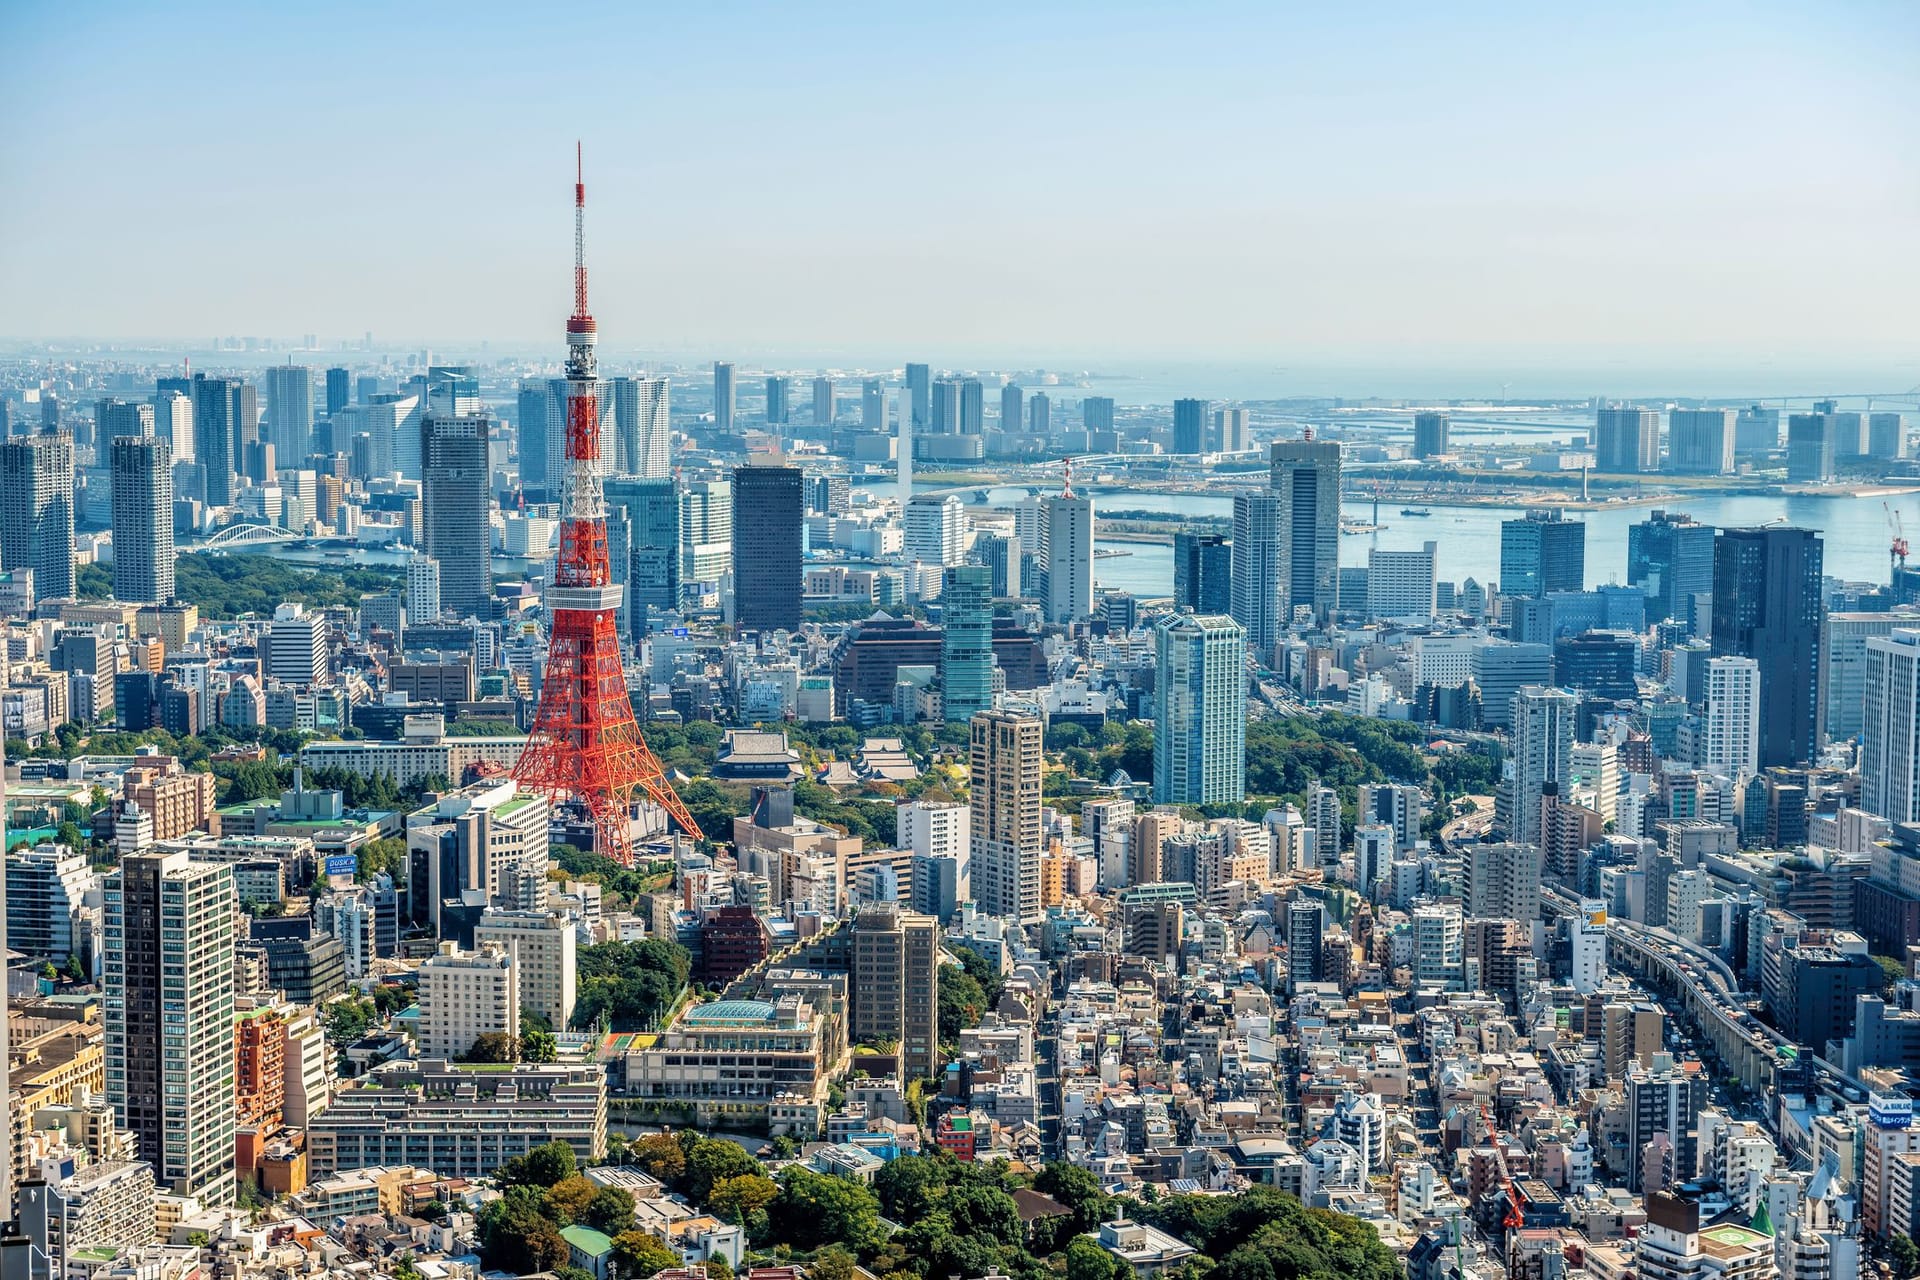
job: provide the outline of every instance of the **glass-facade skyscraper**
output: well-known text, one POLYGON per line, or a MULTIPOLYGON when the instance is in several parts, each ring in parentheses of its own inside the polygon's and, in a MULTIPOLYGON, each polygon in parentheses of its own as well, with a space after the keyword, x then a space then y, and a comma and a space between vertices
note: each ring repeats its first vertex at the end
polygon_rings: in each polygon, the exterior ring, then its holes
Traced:
POLYGON ((802 618, 801 561, 804 513, 803 474, 797 468, 747 465, 733 472, 734 611, 737 625, 744 630, 798 629, 802 618))
POLYGON ((943 635, 940 666, 944 720, 961 722, 993 707, 992 570, 984 565, 959 565, 944 569, 941 603, 943 635))
POLYGON ((1722 529, 1715 543, 1711 645, 1713 655, 1751 657, 1759 664, 1761 715, 1759 761, 1761 768, 1801 764, 1814 758, 1818 718, 1822 602, 1823 542, 1814 530, 1788 527, 1722 529))

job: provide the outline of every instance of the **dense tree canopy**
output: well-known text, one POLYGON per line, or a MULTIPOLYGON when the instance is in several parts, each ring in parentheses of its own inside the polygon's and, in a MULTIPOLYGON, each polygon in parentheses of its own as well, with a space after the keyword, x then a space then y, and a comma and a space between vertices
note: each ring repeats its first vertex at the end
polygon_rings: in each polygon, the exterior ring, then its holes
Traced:
POLYGON ((647 1030, 665 1015, 688 980, 692 961, 686 949, 666 940, 650 939, 636 943, 612 942, 599 943, 580 949, 577 960, 578 981, 573 1026, 587 1029, 599 1023, 604 1016, 613 1031, 647 1030))

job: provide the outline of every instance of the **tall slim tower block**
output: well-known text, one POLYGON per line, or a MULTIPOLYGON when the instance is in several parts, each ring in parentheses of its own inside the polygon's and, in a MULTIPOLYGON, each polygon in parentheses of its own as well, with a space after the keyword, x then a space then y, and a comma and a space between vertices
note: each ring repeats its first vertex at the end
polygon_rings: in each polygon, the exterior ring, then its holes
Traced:
POLYGON ((515 769, 515 779, 552 800, 583 810, 594 827, 596 850, 626 865, 632 862, 631 810, 643 794, 666 810, 684 831, 697 836, 700 830, 666 779, 663 768, 639 735, 622 666, 617 629, 622 593, 612 578, 601 473, 595 322, 588 309, 584 243, 584 181, 577 173, 575 188, 575 304, 567 325, 565 453, 560 550, 545 602, 551 617, 550 643, 539 708, 527 745, 515 769))
POLYGON ((164 603, 173 599, 175 569, 171 446, 167 440, 150 435, 128 435, 114 438, 110 447, 114 560, 112 574, 114 598, 123 602, 164 603))

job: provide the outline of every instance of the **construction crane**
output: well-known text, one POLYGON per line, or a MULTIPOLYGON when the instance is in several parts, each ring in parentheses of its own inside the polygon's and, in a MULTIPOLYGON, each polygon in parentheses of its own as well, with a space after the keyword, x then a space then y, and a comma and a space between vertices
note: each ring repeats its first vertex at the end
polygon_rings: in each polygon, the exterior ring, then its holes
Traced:
POLYGON ((1909 546, 1908 541, 1904 536, 1903 524, 1899 512, 1883 501, 1883 510, 1886 514, 1888 526, 1891 532, 1890 547, 1890 581, 1905 567, 1909 546))
POLYGON ((1502 1222, 1503 1228, 1509 1230, 1520 1229, 1525 1223, 1517 1190, 1511 1177, 1504 1150, 1500 1144, 1499 1130, 1493 1119, 1489 1104, 1482 1103, 1481 1113, 1488 1132, 1498 1172, 1507 1200, 1507 1210, 1502 1222))

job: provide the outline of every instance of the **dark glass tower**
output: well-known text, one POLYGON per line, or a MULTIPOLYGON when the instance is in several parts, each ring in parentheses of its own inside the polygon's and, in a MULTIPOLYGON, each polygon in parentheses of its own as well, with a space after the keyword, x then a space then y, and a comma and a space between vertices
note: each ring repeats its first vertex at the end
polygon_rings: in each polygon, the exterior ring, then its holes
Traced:
POLYGON ((1787 526, 1722 530, 1715 543, 1711 644, 1713 654, 1754 658, 1760 667, 1760 763, 1762 767, 1797 765, 1813 758, 1818 722, 1818 677, 1822 608, 1823 543, 1815 531, 1787 526))
POLYGON ((796 468, 749 465, 734 470, 733 517, 735 590, 735 618, 738 626, 747 630, 796 629, 802 618, 801 560, 804 506, 802 473, 796 468))

